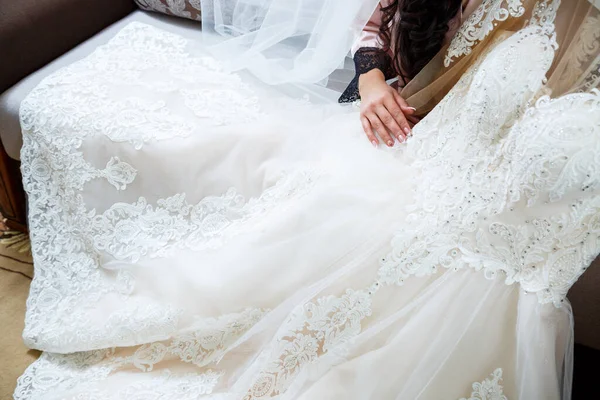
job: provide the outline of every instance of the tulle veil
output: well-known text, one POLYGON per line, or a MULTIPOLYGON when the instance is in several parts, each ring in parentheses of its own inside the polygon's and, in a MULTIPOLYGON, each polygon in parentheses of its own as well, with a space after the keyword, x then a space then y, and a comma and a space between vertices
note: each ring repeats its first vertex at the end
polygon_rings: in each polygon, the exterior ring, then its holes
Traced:
MULTIPOLYGON (((206 40, 213 45, 211 49, 218 58, 227 62, 232 71, 246 70, 268 85, 291 84, 301 88, 301 94, 323 88, 334 71, 347 71, 353 69, 347 57, 350 47, 379 3, 375 0, 202 0, 202 22, 206 40)), ((571 0, 567 1, 535 0, 471 0, 465 10, 463 26, 448 45, 402 90, 403 97, 424 115, 436 105, 480 55, 505 38, 528 25, 544 7, 559 7, 555 20, 548 21, 548 27, 552 32, 557 50, 553 66, 548 73, 547 92, 555 96, 578 91, 588 91, 599 86, 599 64, 598 17, 600 5, 597 0, 571 0)), ((337 87, 334 93, 326 93, 323 97, 332 100, 343 88, 337 87)))

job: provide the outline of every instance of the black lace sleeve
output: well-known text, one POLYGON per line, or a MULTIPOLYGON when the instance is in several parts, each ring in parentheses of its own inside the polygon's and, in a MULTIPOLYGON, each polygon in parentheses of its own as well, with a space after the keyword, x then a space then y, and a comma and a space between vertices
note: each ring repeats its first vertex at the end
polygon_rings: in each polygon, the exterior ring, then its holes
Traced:
POLYGON ((358 80, 360 75, 376 68, 380 69, 384 74, 386 80, 394 78, 395 74, 392 65, 392 61, 390 56, 386 52, 379 48, 369 47, 365 47, 359 49, 354 56, 354 60, 356 75, 342 94, 338 100, 341 103, 349 103, 360 99, 360 96, 358 88, 358 80))

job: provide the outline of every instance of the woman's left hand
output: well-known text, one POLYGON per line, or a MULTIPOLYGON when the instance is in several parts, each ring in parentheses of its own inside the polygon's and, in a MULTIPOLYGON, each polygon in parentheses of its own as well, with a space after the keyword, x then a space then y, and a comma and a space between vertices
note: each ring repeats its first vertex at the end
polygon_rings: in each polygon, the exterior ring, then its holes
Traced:
POLYGON ((390 147, 394 145, 394 140, 401 142, 405 141, 407 136, 411 134, 411 126, 418 122, 418 119, 413 116, 416 110, 408 105, 395 89, 389 86, 386 82, 382 72, 378 68, 363 74, 359 77, 359 90, 361 97, 361 120, 365 133, 373 145, 377 146, 379 142, 376 134, 390 147))

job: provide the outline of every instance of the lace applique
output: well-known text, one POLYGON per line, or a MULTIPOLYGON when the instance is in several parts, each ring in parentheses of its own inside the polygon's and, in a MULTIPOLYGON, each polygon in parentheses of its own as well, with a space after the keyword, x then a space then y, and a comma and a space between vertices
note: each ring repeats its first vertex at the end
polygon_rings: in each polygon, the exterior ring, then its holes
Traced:
POLYGON ((165 370, 159 375, 152 376, 143 381, 127 385, 116 393, 111 393, 106 390, 98 389, 98 383, 108 378, 109 375, 126 366, 128 362, 120 358, 112 358, 113 350, 100 350, 89 352, 77 353, 66 355, 43 353, 25 372, 18 380, 14 396, 14 400, 45 400, 54 393, 66 392, 76 388, 80 391, 74 399, 79 400, 129 400, 134 399, 145 400, 151 399, 180 400, 196 400, 199 394, 210 394, 224 373, 210 370, 202 373, 172 374, 169 370, 165 370))
POLYGON ((351 340, 361 331, 361 321, 371 314, 371 294, 365 290, 356 291, 349 289, 342 297, 330 296, 320 298, 312 303, 308 303, 292 312, 285 324, 285 329, 278 336, 275 348, 266 351, 258 357, 264 360, 265 366, 254 381, 243 400, 250 400, 277 396, 285 392, 292 381, 298 382, 300 372, 311 365, 316 368, 317 359, 320 366, 324 363, 330 365, 343 358, 344 352, 344 344, 351 340))
POLYGON ((499 385, 502 380, 503 371, 499 368, 492 373, 489 378, 481 382, 473 383, 472 387, 473 391, 468 399, 464 398, 459 400, 509 400, 503 393, 503 386, 499 385))
MULTIPOLYGON (((129 356, 115 356, 114 350, 100 350, 64 355, 45 353, 27 369, 23 376, 19 378, 15 392, 15 400, 25 400, 44 399, 48 392, 67 390, 73 388, 84 389, 78 398, 85 399, 106 399, 113 398, 127 400, 139 398, 146 400, 149 393, 161 399, 196 399, 198 394, 210 394, 223 374, 209 369, 200 374, 173 375, 167 370, 159 376, 152 376, 149 381, 144 381, 143 386, 138 383, 127 386, 115 396, 91 387, 96 382, 100 382, 119 370, 132 366, 144 372, 151 373, 155 365, 171 356, 176 356, 182 361, 201 367, 218 362, 234 343, 263 317, 268 310, 248 309, 240 313, 225 315, 218 318, 201 319, 192 326, 187 333, 183 333, 166 342, 156 342, 140 346, 129 356), (142 386, 147 391, 140 397, 139 390, 142 386)), ((139 322, 130 320, 126 325, 122 320, 118 323, 109 323, 111 329, 119 329, 139 322)), ((154 340, 162 340, 156 336, 154 340)))
POLYGON ((108 358, 113 354, 113 350, 106 349, 66 355, 48 353, 44 353, 32 364, 27 368, 25 372, 18 380, 14 395, 14 400, 43 400, 51 390, 70 390, 83 384, 106 379, 115 369, 117 364, 103 364, 102 361, 108 358))
POLYGON ((99 180, 106 182, 117 190, 127 190, 139 173, 134 166, 118 157, 90 162, 84 158, 90 154, 87 146, 96 146, 102 140, 130 143, 137 150, 149 142, 187 136, 204 124, 217 125, 246 122, 253 118, 261 118, 256 96, 242 83, 239 76, 223 72, 216 60, 206 57, 192 57, 186 53, 188 42, 178 36, 138 23, 132 23, 88 57, 65 68, 46 78, 22 102, 20 114, 23 131, 22 170, 25 189, 28 193, 31 240, 36 272, 31 287, 26 316, 25 341, 29 347, 62 353, 116 345, 131 345, 143 342, 143 338, 155 332, 162 339, 169 336, 176 323, 179 310, 163 307, 158 311, 151 302, 142 306, 123 300, 109 320, 127 321, 129 314, 140 330, 120 333, 107 324, 90 323, 89 314, 100 300, 112 295, 128 296, 136 285, 132 276, 123 271, 117 273, 102 268, 101 258, 107 254, 122 260, 136 260, 144 256, 164 256, 177 249, 219 245, 223 240, 243 231, 250 220, 272 209, 277 202, 301 194, 312 185, 311 173, 301 173, 285 176, 258 198, 244 199, 232 189, 221 196, 210 197, 193 204, 186 202, 183 193, 159 200, 153 205, 144 197, 131 204, 117 203, 101 214, 87 208, 82 191, 86 185, 99 180), (180 110, 164 102, 165 93, 172 102, 176 98, 198 117, 197 125, 179 114, 180 110), (125 95, 111 91, 113 87, 126 88, 125 95), (205 98, 211 89, 214 95, 208 103, 205 98))
POLYGON ((572 90, 583 93, 592 91, 594 89, 600 89, 600 56, 598 56, 590 66, 587 73, 584 76, 580 83, 572 90))
POLYGON ((475 75, 467 73, 455 88, 433 112, 437 127, 429 126, 427 119, 417 126, 408 150, 419 160, 414 165, 426 172, 419 179, 419 197, 414 211, 409 218, 411 228, 398 233, 392 244, 394 249, 383 261, 378 277, 385 284, 402 284, 407 277, 432 274, 440 267, 458 269, 468 266, 482 271, 491 279, 500 271, 506 274, 506 284, 518 283, 527 291, 537 293, 540 302, 560 305, 568 290, 600 251, 597 223, 600 211, 600 198, 594 195, 599 189, 600 146, 597 141, 600 123, 587 117, 600 107, 598 93, 573 95, 554 100, 544 97, 519 120, 519 108, 526 109, 530 99, 541 87, 544 73, 552 61, 554 40, 536 26, 531 26, 519 32, 492 52, 502 52, 502 57, 491 57, 498 65, 485 62, 479 66, 475 75), (520 57, 508 43, 518 43, 523 52, 532 44, 539 59, 532 63, 541 69, 510 71, 513 57, 520 57), (522 92, 503 93, 501 82, 508 76, 522 83, 522 92), (456 109, 463 110, 470 119, 445 120, 439 116, 456 109), (478 134, 459 139, 454 135, 456 127, 478 134), (571 121, 564 119, 564 108, 582 114, 571 121), (459 163, 449 162, 457 151, 466 156, 459 163), (476 95, 462 92, 464 87, 477 87, 476 95), (481 119, 471 117, 483 108, 502 112, 483 111, 481 119), (436 140, 427 139, 427 134, 435 134, 436 140))
POLYGON ((89 308, 103 296, 109 293, 115 293, 114 287, 99 289, 99 282, 91 282, 89 293, 81 293, 81 297, 73 298, 59 292, 52 287, 41 290, 38 296, 32 302, 36 312, 31 314, 32 327, 24 331, 24 342, 31 347, 43 347, 53 351, 66 348, 88 349, 110 347, 116 342, 123 346, 132 346, 144 341, 163 340, 169 337, 176 331, 181 311, 167 305, 156 304, 148 299, 129 299, 100 324, 90 317, 89 308), (52 329, 57 325, 75 327, 72 329, 52 329))
POLYGON ((391 58, 387 52, 379 48, 367 47, 359 49, 354 56, 354 61, 356 74, 348 86, 344 91, 338 100, 339 103, 351 103, 360 99, 358 84, 359 78, 360 75, 377 68, 381 70, 384 73, 385 79, 393 79, 396 75, 393 67, 391 58))
POLYGON ((131 23, 109 42, 84 59, 58 71, 46 79, 28 95, 21 105, 21 123, 24 130, 46 123, 45 129, 57 136, 52 142, 61 141, 70 148, 78 148, 84 138, 103 135, 117 142, 129 142, 139 149, 148 141, 169 139, 180 136, 188 136, 204 124, 215 125, 225 125, 242 123, 261 118, 257 97, 248 89, 239 76, 224 72, 222 66, 210 57, 190 57, 185 50, 188 45, 187 41, 175 35, 138 23, 131 23), (173 112, 174 107, 168 107, 164 100, 152 100, 142 95, 147 90, 157 93, 156 98, 164 98, 165 93, 181 98, 183 102, 199 119, 197 124, 173 112), (108 84, 116 84, 131 88, 125 96, 113 95, 108 84), (51 96, 60 106, 48 107, 45 100, 51 96), (70 129, 66 131, 61 128, 67 121, 70 129))
POLYGON ((557 84, 555 84, 557 93, 564 93, 571 90, 574 87, 583 86, 585 91, 589 91, 598 85, 600 73, 600 57, 597 57, 596 62, 591 61, 592 56, 598 54, 600 49, 600 14, 595 16, 591 15, 586 18, 579 30, 577 41, 572 47, 571 53, 563 57, 571 61, 565 65, 564 71, 561 74, 557 84), (584 77, 589 76, 596 72, 596 85, 583 85, 577 81, 584 77), (586 74, 586 70, 590 71, 586 74))
POLYGON ((164 199, 158 200, 156 208, 149 204, 145 198, 141 198, 134 204, 117 203, 100 215, 94 215, 93 211, 88 214, 84 226, 88 227, 86 236, 93 238, 95 250, 110 254, 118 259, 136 262, 143 256, 162 257, 173 254, 173 250, 186 248, 198 250, 208 245, 215 245, 224 234, 239 234, 242 225, 246 225, 250 218, 255 219, 285 199, 304 193, 314 182, 312 174, 300 172, 283 177, 272 187, 264 191, 259 198, 253 198, 247 201, 232 188, 223 195, 206 197, 196 204, 189 204, 185 199, 185 194, 180 194, 164 199))
MULTIPOLYGON (((232 189, 221 197, 207 197, 195 205, 186 204, 184 194, 157 201, 157 207, 150 206, 144 198, 133 204, 118 203, 99 216, 85 210, 80 198, 80 205, 77 209, 78 218, 68 226, 69 231, 78 233, 68 237, 75 248, 83 242, 92 252, 62 252, 46 255, 47 248, 38 247, 44 263, 35 267, 43 271, 46 266, 56 276, 51 287, 38 287, 36 281, 32 282, 24 339, 29 346, 59 352, 66 346, 73 348, 74 343, 82 343, 86 348, 74 347, 79 350, 110 346, 115 340, 122 346, 137 344, 151 337, 159 340, 171 334, 176 328, 177 317, 180 311, 150 303, 137 305, 132 299, 121 303, 121 310, 111 315, 106 324, 100 326, 88 322, 88 307, 92 307, 101 297, 109 293, 129 294, 133 289, 134 279, 122 270, 115 280, 102 273, 98 253, 104 252, 118 259, 136 262, 142 256, 156 257, 171 255, 176 249, 189 248, 196 249, 219 245, 224 239, 241 233, 256 226, 255 220, 286 199, 304 193, 314 180, 311 175, 300 172, 283 178, 274 186, 264 191, 260 197, 246 201, 232 189), (82 327, 55 335, 53 327, 60 322, 61 326, 82 327), (126 329, 121 333, 118 327, 126 327, 134 322, 136 330, 126 329), (75 274, 78 279, 60 279, 75 274), (92 327, 95 333, 84 333, 92 327)), ((65 239, 42 237, 44 241, 65 239)), ((34 223, 44 223, 44 218, 34 223)))
POLYGON ((190 328, 188 333, 183 333, 174 338, 168 343, 157 342, 143 345, 134 353, 130 360, 133 365, 143 371, 147 372, 152 371, 154 365, 164 359, 167 354, 178 356, 182 361, 194 364, 199 367, 203 367, 212 363, 217 363, 235 341, 260 320, 268 310, 254 309, 247 309, 241 313, 225 315, 218 318, 209 318, 203 319, 190 328))
POLYGON ((562 0, 538 0, 533 9, 532 16, 528 24, 531 26, 547 27, 550 33, 555 34, 554 23, 557 13, 557 11, 560 5, 562 0))
MULTIPOLYGON (((527 291, 537 293, 540 302, 560 305, 568 290, 600 251, 600 196, 592 194, 600 187, 600 140, 600 92, 573 95, 554 100, 543 98, 523 115, 518 112, 541 87, 544 73, 550 66, 554 49, 547 36, 534 33, 537 28, 532 27, 491 51, 487 58, 466 74, 450 93, 417 128, 408 150, 416 159, 415 168, 424 172, 417 175, 419 196, 405 226, 392 240, 392 251, 381 260, 377 279, 366 289, 347 291, 343 296, 327 296, 307 304, 293 313, 279 332, 273 346, 259 356, 261 371, 244 400, 273 397, 290 390, 291 381, 300 387, 314 369, 323 372, 343 359, 348 346, 361 331, 361 322, 371 314, 371 297, 384 285, 401 285, 407 277, 429 275, 441 268, 457 270, 467 267, 482 271, 489 280, 504 272, 506 284, 518 283, 527 291), (519 93, 496 90, 508 76, 521 82, 519 93), (531 60, 532 69, 524 69, 514 60, 522 55, 520 51, 538 55, 539 59, 531 60), (466 154, 459 164, 452 164, 449 152, 466 154), (457 125, 470 134, 461 139, 455 135, 457 125), (583 114, 564 120, 564 109, 583 114), (427 134, 436 135, 436 142, 426 138, 427 134), (473 118, 482 107, 481 118, 473 118), (455 117, 456 110, 466 118, 455 117), (489 107, 502 113, 485 111, 489 107)), ((504 399, 500 384, 501 370, 496 370, 490 379, 474 385, 473 399, 504 399)))
POLYGON ((453 62, 455 58, 470 54, 475 44, 486 38, 493 29, 496 23, 501 21, 505 21, 510 17, 517 18, 522 16, 525 11, 522 0, 483 0, 482 4, 471 14, 466 22, 462 24, 458 31, 454 36, 448 49, 444 61, 445 68, 453 62))

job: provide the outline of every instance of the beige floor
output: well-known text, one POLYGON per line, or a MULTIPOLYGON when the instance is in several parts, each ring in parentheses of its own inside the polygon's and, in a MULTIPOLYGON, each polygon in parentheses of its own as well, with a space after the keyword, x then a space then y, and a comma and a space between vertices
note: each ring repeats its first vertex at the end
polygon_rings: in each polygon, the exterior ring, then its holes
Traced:
POLYGON ((21 337, 24 322, 25 304, 33 271, 30 255, 22 254, 1 244, 0 245, 0 400, 6 400, 11 399, 18 378, 27 367, 39 356, 39 352, 30 350, 23 344, 21 337))

